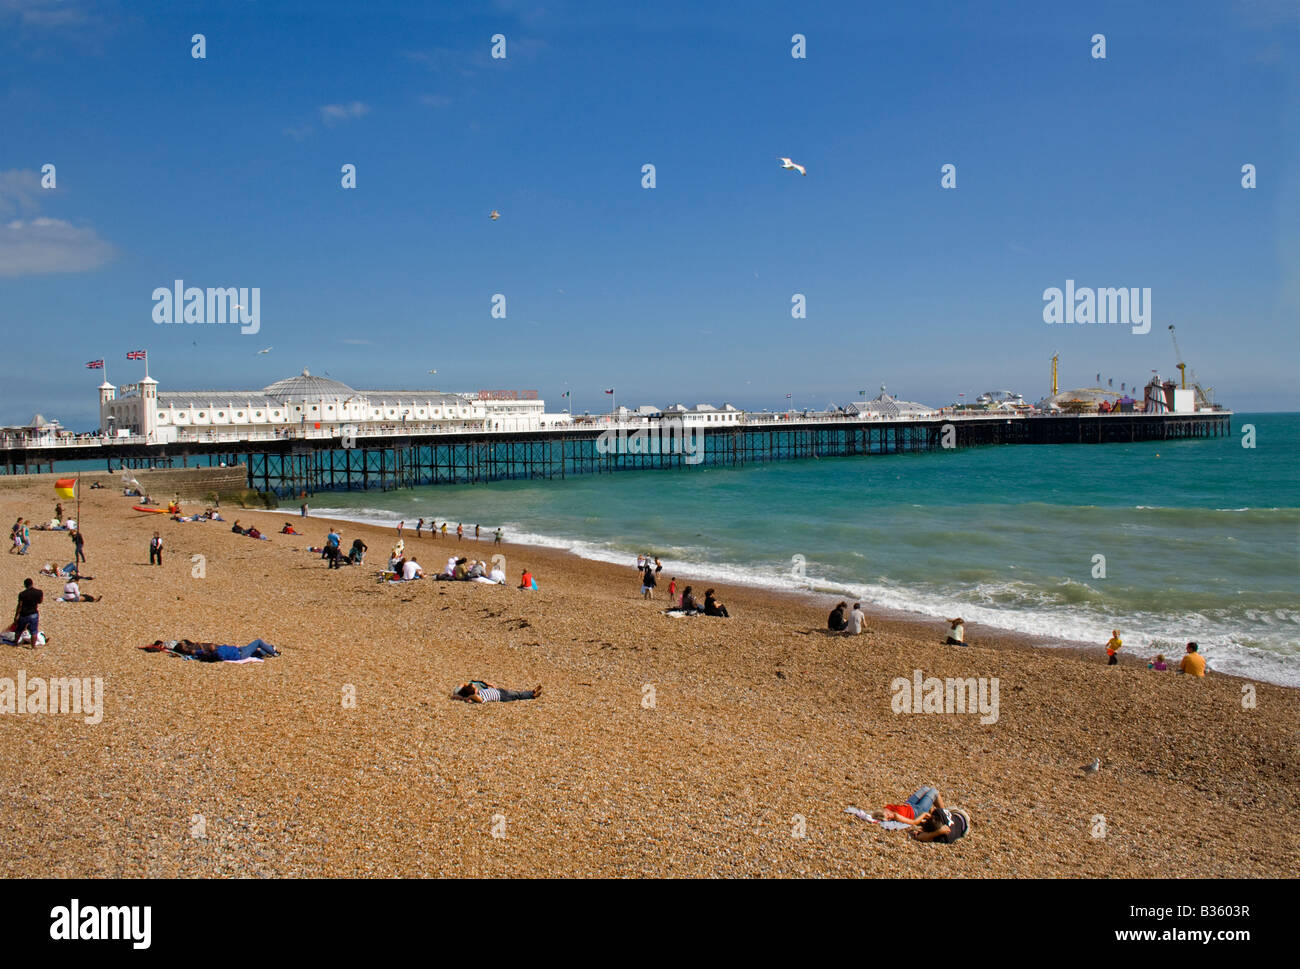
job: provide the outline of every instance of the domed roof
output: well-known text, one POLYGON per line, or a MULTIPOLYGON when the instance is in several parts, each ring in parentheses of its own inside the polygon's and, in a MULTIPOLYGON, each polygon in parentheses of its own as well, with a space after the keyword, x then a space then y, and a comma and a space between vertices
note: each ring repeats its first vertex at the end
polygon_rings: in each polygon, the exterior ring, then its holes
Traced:
POLYGON ((301 375, 283 379, 268 386, 263 391, 266 395, 290 401, 355 396, 357 391, 347 385, 332 379, 311 375, 305 367, 301 375))

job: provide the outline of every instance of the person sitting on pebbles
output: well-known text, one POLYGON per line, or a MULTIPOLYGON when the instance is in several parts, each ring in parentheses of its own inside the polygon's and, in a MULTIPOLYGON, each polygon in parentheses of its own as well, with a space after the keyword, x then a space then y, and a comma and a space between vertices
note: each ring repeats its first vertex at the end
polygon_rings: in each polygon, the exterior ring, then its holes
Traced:
POLYGON ((959 617, 949 620, 950 628, 945 641, 945 645, 951 645, 964 646, 969 645, 964 641, 965 631, 964 621, 960 616, 959 617))
POLYGON ((517 691, 503 688, 485 681, 471 681, 462 685, 454 693, 452 697, 473 703, 504 702, 537 699, 543 690, 540 684, 531 690, 517 691))

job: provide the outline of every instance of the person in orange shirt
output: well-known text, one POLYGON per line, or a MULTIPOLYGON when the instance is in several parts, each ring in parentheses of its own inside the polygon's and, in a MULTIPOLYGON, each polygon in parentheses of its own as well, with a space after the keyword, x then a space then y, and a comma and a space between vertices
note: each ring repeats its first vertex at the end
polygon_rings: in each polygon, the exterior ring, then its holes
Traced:
POLYGON ((1198 644, 1190 641, 1186 646, 1186 653, 1179 666, 1179 672, 1199 677, 1205 677, 1206 661, 1198 652, 1198 644))

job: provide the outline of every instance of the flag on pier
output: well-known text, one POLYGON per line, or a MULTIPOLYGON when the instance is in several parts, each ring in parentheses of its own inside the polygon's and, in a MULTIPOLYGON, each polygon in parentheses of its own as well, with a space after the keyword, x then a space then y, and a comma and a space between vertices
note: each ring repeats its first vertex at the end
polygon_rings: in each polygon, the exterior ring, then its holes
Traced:
POLYGON ((563 397, 561 398, 566 398, 570 397, 570 391, 565 391, 561 396, 563 397))
POLYGON ((143 360, 147 359, 147 350, 138 350, 136 351, 129 351, 126 355, 127 360, 143 360))
POLYGON ((102 359, 89 361, 85 365, 87 369, 104 369, 105 361, 102 359))
POLYGON ((614 394, 614 390, 612 389, 608 389, 604 391, 604 393, 609 394, 614 394))

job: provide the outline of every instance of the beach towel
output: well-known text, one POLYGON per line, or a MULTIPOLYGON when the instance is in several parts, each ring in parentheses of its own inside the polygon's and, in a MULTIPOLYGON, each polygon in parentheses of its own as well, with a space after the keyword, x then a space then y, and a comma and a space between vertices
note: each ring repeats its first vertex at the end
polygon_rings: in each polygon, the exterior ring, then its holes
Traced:
POLYGON ((875 817, 871 814, 855 807, 846 807, 844 812, 872 824, 878 825, 882 830, 903 830, 913 827, 907 823, 893 820, 882 820, 875 817))

